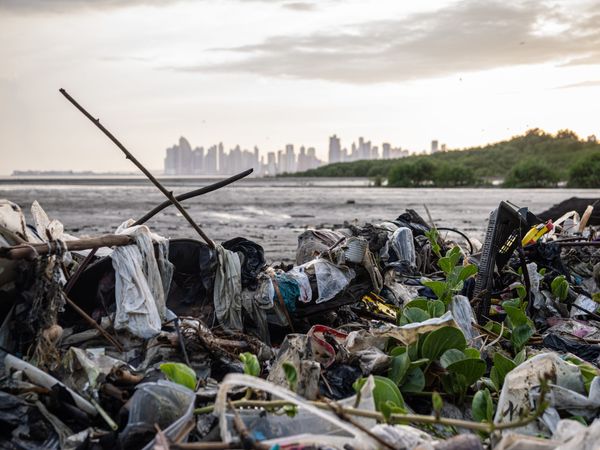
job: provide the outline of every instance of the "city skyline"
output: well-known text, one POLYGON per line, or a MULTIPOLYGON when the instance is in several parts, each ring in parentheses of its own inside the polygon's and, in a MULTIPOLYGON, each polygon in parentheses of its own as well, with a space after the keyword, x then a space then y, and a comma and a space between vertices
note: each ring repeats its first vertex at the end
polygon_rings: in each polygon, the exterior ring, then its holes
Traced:
MULTIPOLYGON (((591 0, 425 0, 417 2, 382 0, 367 8, 361 0, 163 0, 55 0, 8 0, 0 2, 0 140, 0 175, 21 169, 127 171, 132 167, 57 91, 63 87, 111 131, 149 168, 162 168, 165 149, 180 135, 205 146, 224 141, 276 152, 290 142, 315 148, 317 159, 328 160, 328 137, 334 133, 346 138, 363 136, 382 152, 382 142, 398 143, 412 150, 430 149, 430 140, 440 138, 454 148, 466 148, 504 140, 536 127, 554 133, 567 127, 581 136, 600 135, 598 102, 590 101, 600 93, 600 30, 596 22, 600 4, 591 0)), ((351 141, 341 145, 352 155, 351 141)))
MULTIPOLYGON (((247 169, 252 168, 255 176, 274 176, 286 173, 294 173, 313 169, 325 164, 363 160, 384 159, 394 159, 406 157, 414 153, 400 147, 394 147, 388 142, 383 142, 379 153, 379 147, 361 137, 356 142, 352 142, 350 149, 341 146, 341 139, 335 134, 329 137, 328 158, 325 162, 316 157, 316 148, 300 145, 296 154, 294 143, 286 144, 284 149, 273 151, 262 151, 255 145, 252 151, 242 148, 238 144, 226 151, 223 142, 206 147, 202 146, 193 147, 185 136, 180 137, 178 143, 166 149, 163 170, 164 175, 231 175, 247 169)), ((431 143, 431 153, 447 150, 445 143, 438 151, 438 141, 434 139, 431 143)))

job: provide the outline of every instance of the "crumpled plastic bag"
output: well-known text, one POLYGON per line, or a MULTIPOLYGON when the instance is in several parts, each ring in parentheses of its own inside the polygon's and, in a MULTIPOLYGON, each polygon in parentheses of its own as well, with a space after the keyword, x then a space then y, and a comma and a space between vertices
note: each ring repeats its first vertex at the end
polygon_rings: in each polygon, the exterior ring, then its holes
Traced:
POLYGON ((332 299, 340 292, 345 289, 355 276, 355 271, 349 267, 343 266, 338 266, 327 260, 322 258, 317 258, 301 266, 304 268, 314 268, 316 277, 319 296, 316 300, 317 304, 325 302, 332 299))
POLYGON ((168 260, 168 240, 151 232, 146 225, 130 226, 134 222, 130 219, 118 227, 115 234, 130 235, 135 239, 136 245, 118 246, 111 255, 112 263, 115 270, 115 296, 116 300, 115 329, 120 330, 128 330, 131 334, 143 338, 151 338, 160 332, 162 322, 167 316, 166 299, 173 271, 173 266, 168 260), (158 260, 155 256, 153 242, 158 242, 159 255, 158 260))
POLYGON ((494 422, 498 424, 512 422, 535 408, 535 401, 539 396, 539 378, 547 373, 550 377, 550 392, 547 397, 550 405, 539 420, 514 430, 522 434, 535 435, 554 431, 560 419, 558 410, 566 411, 573 415, 580 415, 591 418, 595 416, 600 406, 600 377, 596 377, 592 382, 589 397, 586 392, 584 382, 578 367, 562 359, 555 353, 542 353, 524 362, 507 374, 499 398, 494 422))

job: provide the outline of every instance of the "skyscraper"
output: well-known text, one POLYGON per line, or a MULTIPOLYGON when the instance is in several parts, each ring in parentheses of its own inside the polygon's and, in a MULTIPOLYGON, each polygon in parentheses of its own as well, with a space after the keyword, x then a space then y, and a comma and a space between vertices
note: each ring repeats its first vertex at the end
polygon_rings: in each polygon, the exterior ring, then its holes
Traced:
POLYGON ((333 163, 340 162, 341 158, 341 149, 340 140, 335 134, 329 138, 329 163, 333 163))

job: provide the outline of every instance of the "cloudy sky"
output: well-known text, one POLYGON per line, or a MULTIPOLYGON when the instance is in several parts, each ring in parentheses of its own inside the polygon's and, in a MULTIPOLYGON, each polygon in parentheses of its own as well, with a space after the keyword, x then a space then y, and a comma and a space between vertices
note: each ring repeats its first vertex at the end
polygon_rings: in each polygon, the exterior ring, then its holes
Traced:
POLYGON ((0 0, 0 174, 8 174, 15 169, 134 170, 117 149, 57 92, 62 86, 106 125, 148 168, 161 169, 164 150, 184 134, 194 146, 208 146, 223 140, 227 149, 237 144, 250 149, 256 144, 263 152, 281 149, 287 143, 315 146, 319 155, 326 157, 328 135, 337 133, 345 147, 362 135, 379 145, 384 141, 413 150, 426 149, 434 138, 454 148, 493 142, 537 126, 551 132, 568 127, 583 136, 600 133, 600 1, 400 0, 0 0))

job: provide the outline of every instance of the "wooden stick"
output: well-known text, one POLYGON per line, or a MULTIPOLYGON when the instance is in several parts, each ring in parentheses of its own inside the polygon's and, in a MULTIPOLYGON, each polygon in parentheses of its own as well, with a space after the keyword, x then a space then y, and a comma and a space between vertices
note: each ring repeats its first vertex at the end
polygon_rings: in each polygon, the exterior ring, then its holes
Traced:
POLYGON ((210 247, 214 249, 215 245, 195 222, 175 197, 172 191, 168 191, 129 151, 102 125, 99 120, 95 118, 90 114, 62 88, 59 91, 83 114, 103 132, 125 155, 127 159, 131 160, 134 165, 158 188, 181 213, 186 220, 210 247))
MULTIPOLYGON (((67 251, 74 251, 91 249, 103 247, 123 246, 133 244, 133 240, 130 236, 124 235, 103 235, 98 237, 68 241, 63 241, 66 246, 67 251)), ((5 247, 0 247, 0 258, 15 259, 32 259, 39 255, 44 255, 54 251, 53 246, 57 246, 56 242, 50 242, 48 243, 36 243, 20 244, 15 246, 5 247)))
MULTIPOLYGON (((217 190, 232 183, 249 175, 253 172, 253 169, 249 169, 245 171, 228 178, 204 187, 199 189, 195 190, 176 196, 175 199, 179 201, 183 201, 194 197, 203 195, 210 192, 217 190)), ((154 208, 136 221, 133 225, 143 224, 155 215, 172 204, 171 200, 167 200, 154 208)))
POLYGON ((100 334, 106 338, 110 343, 116 347, 119 352, 124 352, 122 345, 115 339, 105 330, 93 319, 83 310, 75 303, 65 295, 66 302, 89 324, 93 327, 100 332, 100 334))

